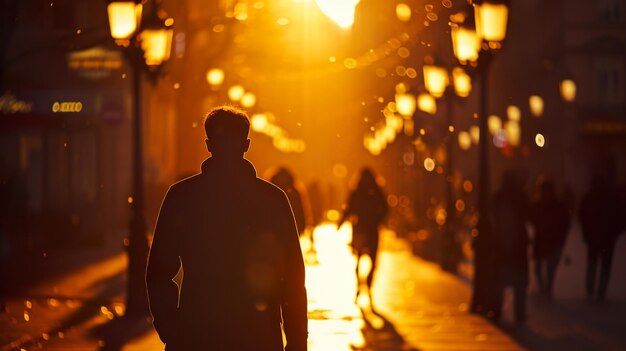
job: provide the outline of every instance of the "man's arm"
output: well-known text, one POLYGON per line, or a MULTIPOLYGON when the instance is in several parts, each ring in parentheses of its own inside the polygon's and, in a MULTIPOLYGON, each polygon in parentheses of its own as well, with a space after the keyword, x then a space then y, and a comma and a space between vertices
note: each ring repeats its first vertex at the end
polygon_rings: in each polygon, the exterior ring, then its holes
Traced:
POLYGON ((177 321, 178 288, 172 279, 177 273, 180 267, 180 261, 177 246, 177 236, 180 235, 179 217, 181 209, 176 207, 171 187, 162 204, 158 218, 147 267, 146 278, 150 308, 153 318, 153 324, 162 341, 166 343, 175 330, 177 321))
POLYGON ((287 343, 286 351, 305 351, 307 348, 308 326, 307 313, 307 297, 305 285, 305 269, 297 231, 292 212, 287 197, 283 195, 279 211, 280 221, 283 227, 282 229, 285 235, 287 255, 286 269, 284 280, 284 287, 283 300, 281 304, 284 326, 287 343))

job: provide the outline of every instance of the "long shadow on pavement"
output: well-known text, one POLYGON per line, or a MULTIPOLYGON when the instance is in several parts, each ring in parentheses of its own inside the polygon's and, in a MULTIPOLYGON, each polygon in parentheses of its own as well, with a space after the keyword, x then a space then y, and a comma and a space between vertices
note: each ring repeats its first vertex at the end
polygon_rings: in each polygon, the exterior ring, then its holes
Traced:
POLYGON ((554 351, 591 350, 597 349, 608 350, 624 350, 626 339, 626 325, 623 321, 623 317, 626 313, 626 304, 622 302, 592 303, 584 301, 549 301, 537 298, 533 298, 530 302, 534 308, 527 324, 523 325, 502 324, 498 326, 521 345, 531 350, 541 351, 546 350, 554 351))
POLYGON ((364 322, 364 327, 362 328, 362 332, 365 342, 365 346, 362 348, 353 347, 353 350, 357 351, 419 351, 419 350, 408 345, 402 336, 398 333, 393 324, 388 321, 383 315, 372 309, 364 309, 360 307, 364 322))
POLYGON ((90 331, 90 335, 96 339, 104 341, 104 345, 99 350, 106 351, 116 351, 120 350, 129 342, 145 335, 152 330, 152 325, 150 321, 147 317, 141 317, 125 316, 120 318, 116 318, 107 323, 98 326, 90 331))
MULTIPOLYGON (((47 334, 52 336, 67 332, 70 329, 83 324, 102 313, 101 306, 111 303, 113 298, 123 294, 125 287, 125 272, 122 271, 118 273, 94 283, 92 287, 95 291, 92 297, 86 300, 72 313, 56 326, 48 331, 47 334)), ((29 340, 20 345, 21 348, 28 348, 44 341, 42 336, 29 340)))

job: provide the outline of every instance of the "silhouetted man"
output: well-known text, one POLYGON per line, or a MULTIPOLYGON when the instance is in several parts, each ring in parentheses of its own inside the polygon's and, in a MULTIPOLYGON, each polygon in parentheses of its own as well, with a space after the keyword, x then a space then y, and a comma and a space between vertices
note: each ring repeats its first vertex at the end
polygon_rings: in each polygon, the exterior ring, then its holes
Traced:
POLYGON ((570 226, 570 216, 567 205, 558 198, 553 181, 546 180, 541 184, 540 191, 540 197, 533 205, 531 209, 531 221, 535 230, 533 244, 533 254, 535 261, 535 274, 542 294, 549 298, 552 298, 554 281, 556 270, 558 266, 570 226), (545 266, 545 275, 543 270, 545 266))
POLYGON ((590 189, 582 199, 578 214, 582 229, 583 238, 587 245, 588 251, 587 259, 586 288, 587 298, 591 300, 595 297, 600 301, 605 301, 611 271, 614 247, 618 237, 623 228, 624 220, 621 213, 619 194, 614 186, 604 177, 598 175, 593 178, 590 189), (596 280, 597 262, 600 261, 600 276, 598 286, 596 280))
POLYGON ((283 350, 281 319, 287 342, 286 350, 301 351, 307 348, 307 304, 304 282, 304 266, 293 215, 285 193, 276 187, 256 177, 256 172, 252 164, 242 157, 249 147, 249 120, 245 112, 231 107, 219 107, 210 112, 205 120, 206 146, 213 156, 202 163, 202 173, 183 180, 171 186, 161 207, 147 269, 147 284, 154 327, 168 350, 259 350, 268 351, 283 350), (183 273, 182 283, 179 289, 172 280, 182 266, 183 273))
MULTIPOLYGON (((514 303, 515 321, 521 323, 526 321, 526 290, 528 282, 528 263, 527 250, 529 241, 526 229, 526 223, 529 219, 530 207, 523 189, 523 181, 520 174, 514 171, 508 171, 504 173, 501 186, 494 196, 493 203, 494 226, 496 237, 498 280, 499 284, 498 304, 502 303, 503 290, 508 286, 512 286, 514 290, 514 303)), ((494 320, 499 320, 501 312, 497 311, 494 320)))
POLYGON ((280 167, 275 174, 271 177, 270 182, 278 187, 285 192, 291 205, 299 235, 302 235, 305 231, 310 222, 308 214, 305 210, 305 201, 303 194, 298 189, 296 185, 296 181, 292 172, 285 167, 280 167))

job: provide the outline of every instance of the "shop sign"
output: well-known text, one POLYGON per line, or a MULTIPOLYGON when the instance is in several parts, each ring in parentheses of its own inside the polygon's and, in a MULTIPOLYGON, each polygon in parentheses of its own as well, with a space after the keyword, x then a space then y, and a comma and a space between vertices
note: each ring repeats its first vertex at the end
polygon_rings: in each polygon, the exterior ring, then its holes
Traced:
POLYGON ((79 76, 90 79, 97 79, 106 77, 110 75, 112 71, 121 69, 123 62, 121 53, 118 51, 106 50, 99 47, 95 47, 87 50, 72 52, 67 55, 67 64, 69 69, 77 72, 79 76))
POLYGON ((71 101, 65 102, 67 101, 58 102, 60 101, 55 101, 52 105, 52 112, 57 113, 61 112, 72 113, 77 113, 82 111, 83 107, 83 106, 82 102, 78 101, 71 101))
POLYGON ((27 113, 32 111, 34 103, 30 101, 19 100, 15 95, 7 91, 0 97, 0 113, 7 115, 22 113, 27 113))

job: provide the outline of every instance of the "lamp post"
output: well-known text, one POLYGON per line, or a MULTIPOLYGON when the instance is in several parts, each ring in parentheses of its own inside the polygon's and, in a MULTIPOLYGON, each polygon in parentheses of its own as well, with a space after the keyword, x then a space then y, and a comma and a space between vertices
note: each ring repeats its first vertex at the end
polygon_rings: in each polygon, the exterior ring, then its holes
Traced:
POLYGON ((479 77, 481 94, 479 102, 478 116, 479 128, 479 159, 478 204, 479 220, 477 224, 473 244, 475 256, 474 261, 474 267, 473 294, 470 308, 472 312, 482 313, 491 318, 497 319, 499 315, 500 304, 496 279, 496 265, 493 246, 495 238, 488 219, 489 209, 489 160, 488 156, 489 148, 487 115, 489 71, 494 53, 501 48, 502 44, 506 37, 506 33, 508 17, 508 0, 473 0, 475 27, 470 15, 461 23, 454 24, 451 33, 455 56, 460 63, 476 66, 479 77))
POLYGON ((128 253, 128 273, 126 311, 127 315, 144 315, 148 313, 147 295, 145 284, 145 271, 149 247, 146 222, 143 213, 144 196, 143 191, 143 159, 141 121, 141 80, 144 72, 154 84, 161 73, 163 64, 169 59, 171 45, 173 18, 162 19, 158 14, 157 9, 158 2, 153 3, 142 24, 143 1, 109 1, 107 7, 111 36, 122 49, 126 55, 132 67, 133 121, 133 161, 132 194, 129 200, 131 206, 131 218, 129 222, 127 247, 128 253))
POLYGON ((471 89, 471 81, 461 67, 455 67, 452 73, 452 86, 450 83, 450 76, 446 68, 436 65, 434 61, 431 57, 427 57, 423 67, 424 83, 426 89, 430 94, 436 98, 443 98, 446 105, 446 116, 445 129, 444 133, 448 134, 445 140, 447 159, 447 163, 445 171, 446 191, 446 217, 444 233, 441 247, 442 251, 441 266, 443 270, 456 273, 459 259, 457 252, 458 252, 455 240, 455 226, 454 179, 453 168, 454 170, 454 139, 447 133, 452 133, 449 127, 453 125, 452 100, 455 94, 461 97, 467 97, 471 89))

